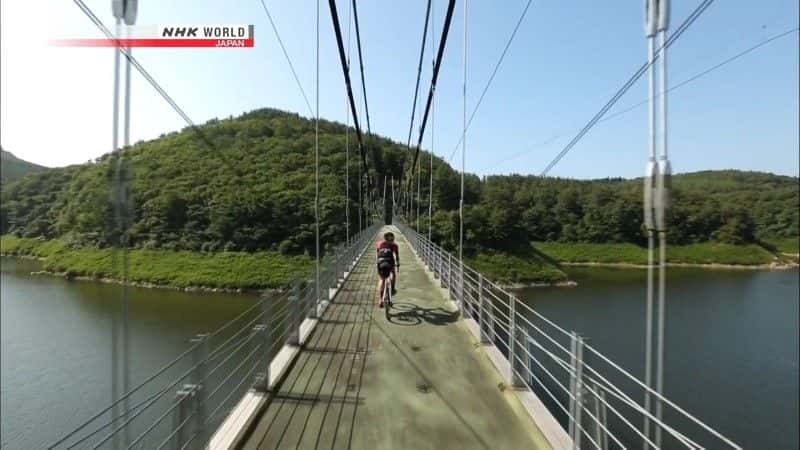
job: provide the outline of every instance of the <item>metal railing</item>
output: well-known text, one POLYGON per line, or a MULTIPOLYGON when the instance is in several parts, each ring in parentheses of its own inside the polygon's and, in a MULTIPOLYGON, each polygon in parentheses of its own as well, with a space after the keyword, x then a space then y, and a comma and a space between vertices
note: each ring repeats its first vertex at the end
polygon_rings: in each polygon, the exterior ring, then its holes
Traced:
POLYGON ((575 449, 644 448, 726 448, 741 449, 738 445, 651 388, 586 342, 582 336, 558 326, 512 294, 462 262, 456 257, 406 225, 398 224, 398 228, 405 236, 417 254, 457 305, 463 318, 476 321, 480 342, 496 346, 509 365, 507 385, 514 388, 528 389, 536 394, 566 431, 575 449), (664 407, 664 414, 661 421, 643 405, 646 394, 664 407), (655 428, 660 428, 664 437, 660 447, 654 441, 655 428), (644 423, 648 420, 652 425, 647 432, 644 423))
POLYGON ((136 386, 52 444, 48 448, 196 449, 205 447, 214 433, 249 390, 265 391, 269 390, 270 366, 273 359, 285 345, 299 345, 301 337, 300 325, 307 318, 318 318, 330 300, 332 292, 353 268, 361 254, 372 242, 378 228, 374 224, 331 251, 320 263, 319 290, 314 284, 314 279, 293 282, 290 288, 280 293, 263 295, 255 304, 212 333, 194 336, 186 350, 143 380, 136 386))

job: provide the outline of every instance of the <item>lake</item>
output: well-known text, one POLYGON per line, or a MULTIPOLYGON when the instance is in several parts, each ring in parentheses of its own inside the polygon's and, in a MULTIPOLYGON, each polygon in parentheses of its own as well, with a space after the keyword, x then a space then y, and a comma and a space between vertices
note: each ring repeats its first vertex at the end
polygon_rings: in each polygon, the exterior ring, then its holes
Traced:
MULTIPOLYGON (((798 449, 798 291, 798 271, 721 271, 669 269, 665 379, 666 396, 746 448, 798 449)), ((111 401, 110 369, 111 302, 120 293, 120 286, 28 274, 40 268, 37 261, 3 257, 0 302, 2 317, 2 427, 1 446, 5 449, 31 449, 44 447, 111 401)), ((520 298, 563 327, 581 333, 589 343, 640 377, 643 372, 645 271, 628 269, 572 268, 569 275, 580 284, 575 288, 538 288, 519 291, 520 298)), ((190 293, 173 290, 130 288, 133 384, 188 347, 188 339, 198 333, 212 331, 253 304, 254 296, 207 293, 190 293)))
MULTIPOLYGON (((28 275, 39 268, 38 261, 3 257, 0 299, 2 360, 0 364, 2 433, 0 445, 4 449, 30 450, 45 447, 111 402, 111 299, 119 298, 121 286, 84 281, 70 281, 56 277, 28 275)), ((253 304, 255 296, 212 293, 191 293, 166 289, 129 288, 130 304, 132 386, 189 347, 188 340, 197 334, 215 330, 253 304)))
MULTIPOLYGON (((784 449, 800 449, 798 437, 798 363, 800 348, 798 298, 800 291, 798 271, 759 271, 670 268, 667 273, 667 294, 665 342, 664 387, 665 396, 745 448, 784 449)), ((646 270, 631 269, 586 268, 568 268, 570 278, 579 282, 577 288, 534 288, 520 291, 518 295, 539 312, 568 330, 575 331, 586 338, 588 343, 643 380, 644 376, 646 270)))

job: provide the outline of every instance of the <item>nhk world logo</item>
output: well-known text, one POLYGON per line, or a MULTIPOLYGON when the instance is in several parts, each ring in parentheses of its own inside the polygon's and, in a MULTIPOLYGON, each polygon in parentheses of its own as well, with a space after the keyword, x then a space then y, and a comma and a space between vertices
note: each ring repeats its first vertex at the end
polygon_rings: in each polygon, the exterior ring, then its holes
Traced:
POLYGON ((57 39, 51 42, 57 46, 80 47, 107 47, 130 48, 138 47, 161 48, 249 48, 254 46, 254 25, 142 25, 125 27, 121 34, 115 38, 95 38, 57 39))

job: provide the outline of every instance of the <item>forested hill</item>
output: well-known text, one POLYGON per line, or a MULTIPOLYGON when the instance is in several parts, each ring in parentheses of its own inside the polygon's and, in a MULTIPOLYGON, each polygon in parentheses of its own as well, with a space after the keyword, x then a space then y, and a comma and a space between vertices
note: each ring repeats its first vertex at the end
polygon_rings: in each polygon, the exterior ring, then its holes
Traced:
POLYGON ((0 184, 6 184, 14 181, 30 173, 46 170, 47 168, 23 160, 18 158, 14 155, 6 150, 0 149, 0 184))
MULTIPOLYGON (((211 251, 276 249, 284 253, 305 253, 314 247, 314 121, 273 109, 262 109, 224 120, 213 120, 201 126, 138 143, 124 151, 132 171, 133 207, 131 242, 136 247, 211 251)), ((465 223, 469 248, 512 248, 517 243, 529 241, 597 242, 643 242, 641 180, 610 179, 586 181, 519 176, 492 176, 481 179, 474 175, 467 177, 465 223)), ((670 235, 675 244, 714 240, 738 244, 766 237, 796 237, 798 233, 798 179, 761 173, 730 171, 709 171, 675 176, 670 235)), ((59 238, 76 245, 108 245, 114 216, 108 187, 114 157, 106 154, 90 164, 47 170, 3 186, 0 214, 1 231, 24 237, 59 238)), ((345 125, 321 120, 320 129, 320 165, 321 228, 323 243, 341 241, 345 234, 345 125)), ((459 183, 457 173, 437 157, 434 164, 434 226, 436 238, 449 246, 457 240, 459 183)), ((386 177, 399 177, 406 151, 404 146, 376 136, 368 141, 369 167, 379 166, 386 177)), ((360 163, 352 130, 350 134, 350 227, 358 225, 358 176, 360 163)), ((428 180, 429 154, 421 154, 422 178, 428 180)), ((427 183, 422 183, 422 197, 427 199, 427 183)), ((421 220, 420 227, 427 230, 427 220, 421 220)))

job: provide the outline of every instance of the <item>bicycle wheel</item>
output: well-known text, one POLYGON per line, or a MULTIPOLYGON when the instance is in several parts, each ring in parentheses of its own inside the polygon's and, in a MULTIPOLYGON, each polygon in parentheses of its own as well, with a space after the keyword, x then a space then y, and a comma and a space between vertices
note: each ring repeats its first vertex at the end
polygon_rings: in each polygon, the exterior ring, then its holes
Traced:
POLYGON ((388 320, 390 319, 390 315, 389 311, 392 303, 391 294, 390 282, 387 278, 385 285, 383 299, 386 319, 388 320))

